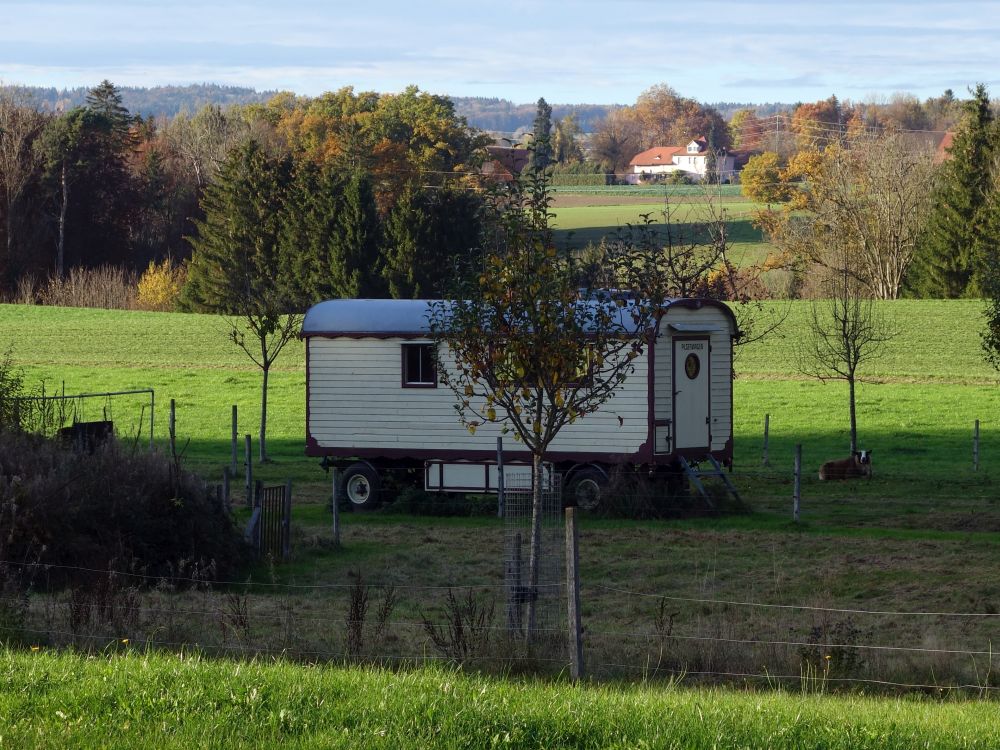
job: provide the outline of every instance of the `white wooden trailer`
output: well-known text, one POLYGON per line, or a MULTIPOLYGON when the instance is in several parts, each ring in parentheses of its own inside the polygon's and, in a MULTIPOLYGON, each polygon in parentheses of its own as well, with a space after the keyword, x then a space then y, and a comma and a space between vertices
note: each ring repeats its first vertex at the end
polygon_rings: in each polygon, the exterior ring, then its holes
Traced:
MULTIPOLYGON (((377 503, 380 474, 393 468, 420 469, 427 490, 495 492, 498 480, 496 446, 501 427, 483 424, 473 435, 458 421, 453 391, 437 382, 428 323, 429 300, 340 300, 320 302, 306 313, 302 334, 306 344, 306 454, 345 464, 344 489, 354 508, 365 508, 377 503)), ((654 342, 635 362, 635 370, 602 409, 561 429, 547 457, 555 471, 565 472, 565 487, 594 493, 614 466, 627 465, 655 472, 676 472, 682 457, 696 463, 710 456, 720 463, 732 466, 732 345, 739 332, 732 312, 721 302, 697 299, 668 300, 654 342)), ((521 445, 507 439, 504 454, 505 477, 512 468, 523 471, 531 456, 521 445)))

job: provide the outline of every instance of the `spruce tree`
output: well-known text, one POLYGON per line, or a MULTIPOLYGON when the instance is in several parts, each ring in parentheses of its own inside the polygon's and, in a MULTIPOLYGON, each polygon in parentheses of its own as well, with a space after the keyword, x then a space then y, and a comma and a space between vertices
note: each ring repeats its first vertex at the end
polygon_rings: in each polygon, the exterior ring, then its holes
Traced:
POLYGON ((299 163, 290 189, 280 232, 279 251, 282 266, 288 277, 287 287, 289 296, 300 310, 337 294, 330 271, 338 227, 338 219, 344 200, 344 178, 341 172, 332 166, 319 167, 310 162, 299 163))
POLYGON ((442 281, 460 258, 479 244, 481 200, 473 191, 446 187, 427 190, 411 183, 404 192, 386 220, 384 232, 384 274, 391 296, 398 298, 436 297, 442 293, 442 281))
POLYGON ((384 230, 384 261, 383 274, 391 297, 398 299, 419 298, 429 292, 422 277, 421 259, 428 230, 429 219, 425 210, 425 201, 417 186, 411 183, 406 186, 387 218, 384 230))
POLYGON ((357 172, 349 177, 344 185, 343 200, 336 217, 334 234, 331 239, 331 250, 328 267, 332 296, 348 298, 378 298, 384 296, 385 287, 381 273, 379 223, 371 181, 367 175, 357 172))
POLYGON ((994 165, 991 176, 991 189, 981 212, 981 232, 977 246, 981 284, 983 295, 986 299, 986 328, 982 335, 982 342, 986 359, 991 365, 1000 371, 1000 165, 994 165))
POLYGON ((918 297, 949 297, 978 296, 981 292, 977 271, 976 247, 978 238, 983 231, 981 210, 985 204, 990 186, 990 166, 997 147, 997 130, 985 85, 979 83, 973 93, 973 98, 963 105, 964 117, 950 150, 950 157, 941 167, 932 202, 933 208, 908 280, 908 286, 918 297))
POLYGON ((280 263, 279 238, 289 181, 288 160, 270 159, 257 142, 252 140, 234 150, 223 164, 216 181, 206 189, 202 203, 205 219, 195 222, 197 234, 189 240, 194 250, 187 280, 182 296, 182 305, 190 309, 223 313, 229 316, 229 338, 262 370, 261 415, 259 438, 259 456, 262 463, 268 461, 266 437, 269 370, 287 342, 298 334, 301 320, 288 294, 288 277, 280 263))
POLYGON ((217 180, 206 188, 201 204, 205 219, 195 221, 196 235, 189 239, 193 252, 187 280, 181 302, 185 310, 240 314, 250 300, 264 298, 280 298, 283 280, 278 255, 278 236, 288 182, 288 162, 271 160, 256 141, 252 140, 234 150, 222 165, 217 180))
POLYGON ((530 159, 530 167, 537 172, 543 170, 553 162, 553 154, 551 132, 552 128, 551 119, 552 108, 543 97, 537 101, 537 110, 533 125, 532 153, 530 159))

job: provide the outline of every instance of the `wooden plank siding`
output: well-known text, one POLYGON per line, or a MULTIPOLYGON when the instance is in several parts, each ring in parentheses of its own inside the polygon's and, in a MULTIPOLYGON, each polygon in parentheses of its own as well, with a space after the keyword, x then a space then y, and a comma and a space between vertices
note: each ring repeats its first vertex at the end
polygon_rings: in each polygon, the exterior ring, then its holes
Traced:
POLYGON ((721 309, 707 306, 697 310, 678 307, 671 307, 662 320, 654 360, 655 375, 654 414, 656 419, 672 419, 673 372, 672 353, 672 331, 669 324, 675 323, 683 326, 704 327, 710 337, 711 351, 711 382, 710 386, 712 451, 721 451, 732 436, 732 355, 731 321, 721 309))
MULTIPOLYGON (((500 426, 484 424, 473 436, 459 421, 454 407, 456 400, 451 390, 443 385, 433 388, 403 388, 401 381, 401 338, 329 338, 309 337, 309 382, 308 387, 309 433, 321 448, 338 448, 411 450, 420 455, 436 451, 494 451, 500 426)), ((563 428, 551 446, 551 452, 627 454, 636 453, 648 437, 647 359, 645 354, 635 361, 635 370, 618 393, 597 412, 563 428)), ((421 343, 419 339, 407 338, 404 343, 421 343)), ((512 450, 518 446, 508 437, 512 450)))

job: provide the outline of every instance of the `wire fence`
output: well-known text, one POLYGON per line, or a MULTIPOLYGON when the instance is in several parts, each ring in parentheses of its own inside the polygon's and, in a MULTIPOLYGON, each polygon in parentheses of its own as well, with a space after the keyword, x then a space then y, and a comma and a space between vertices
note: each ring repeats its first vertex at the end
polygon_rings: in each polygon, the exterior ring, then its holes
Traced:
MULTIPOLYGON (((354 576, 350 580, 301 583, 274 581, 211 581, 199 576, 150 576, 139 573, 0 561, 0 567, 41 583, 50 572, 72 573, 78 584, 45 593, 42 588, 0 596, 0 631, 4 640, 35 648, 74 648, 97 651, 143 648, 184 649, 235 656, 278 655, 295 660, 388 664, 460 663, 488 671, 562 675, 569 667, 568 630, 558 611, 567 598, 562 582, 539 582, 540 600, 560 603, 537 621, 530 639, 510 622, 504 607, 510 593, 509 582, 498 575, 493 583, 448 586, 403 584, 354 576)), ((890 609, 688 595, 587 581, 583 582, 585 673, 595 679, 676 679, 794 685, 807 690, 847 687, 994 694, 1000 687, 991 644, 1000 631, 1000 612, 890 609)))

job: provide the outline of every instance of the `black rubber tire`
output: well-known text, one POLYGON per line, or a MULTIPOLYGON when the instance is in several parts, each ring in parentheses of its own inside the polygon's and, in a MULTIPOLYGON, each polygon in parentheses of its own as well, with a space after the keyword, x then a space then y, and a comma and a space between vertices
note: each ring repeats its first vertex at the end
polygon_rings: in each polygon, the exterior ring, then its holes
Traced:
POLYGON ((352 511, 359 512, 374 510, 380 504, 381 492, 381 483, 377 471, 368 464, 359 462, 351 465, 344 472, 341 484, 342 497, 346 499, 347 505, 352 511))
POLYGON ((584 512, 592 512, 600 509, 608 481, 606 475, 596 467, 588 466, 577 470, 572 473, 567 489, 568 497, 568 504, 574 505, 584 512))

